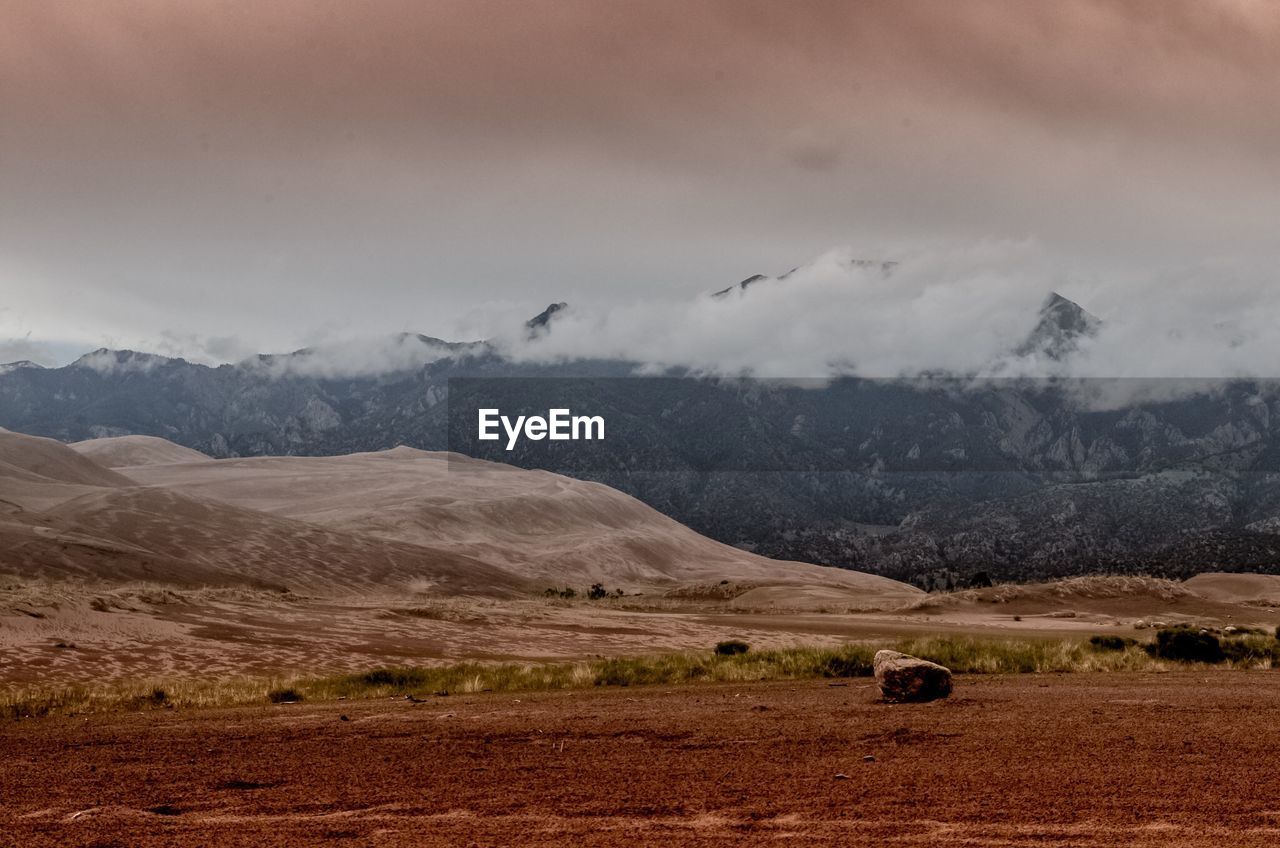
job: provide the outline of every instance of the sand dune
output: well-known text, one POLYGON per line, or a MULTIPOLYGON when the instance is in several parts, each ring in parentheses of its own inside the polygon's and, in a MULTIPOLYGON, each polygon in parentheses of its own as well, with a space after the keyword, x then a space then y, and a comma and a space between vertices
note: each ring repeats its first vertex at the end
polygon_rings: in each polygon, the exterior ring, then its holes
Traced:
POLYGON ((431 587, 444 594, 509 594, 522 586, 508 574, 481 561, 431 547, 402 544, 362 534, 336 530, 152 487, 136 487, 93 493, 65 503, 48 512, 89 537, 114 541, 150 553, 158 559, 147 579, 178 585, 243 585, 327 594, 398 590, 408 586, 431 587))
POLYGON ((101 489, 137 485, 122 474, 103 467, 54 440, 27 436, 0 429, 0 513, 44 510, 70 499, 101 489))
POLYGON ((583 585, 596 582, 626 587, 727 580, 765 584, 807 584, 879 601, 887 597, 913 598, 919 591, 895 581, 851 571, 770 560, 707 539, 631 497, 603 485, 576 480, 548 472, 519 470, 503 465, 401 447, 390 451, 323 458, 251 458, 126 469, 127 473, 149 484, 328 527, 444 549, 489 563, 544 586, 583 585))
POLYGON ((200 461, 210 459, 205 454, 158 437, 137 435, 93 439, 74 443, 69 446, 78 453, 107 468, 115 468, 200 461))
POLYGON ((1223 603, 1265 603, 1280 606, 1280 575, 1241 573, 1204 573, 1188 579, 1184 584, 1189 590, 1206 599, 1223 603))
POLYGON ((111 487, 134 484, 130 479, 78 454, 61 443, 51 439, 23 435, 0 429, 0 473, 16 473, 20 475, 34 475, 45 480, 68 484, 111 487))
POLYGON ((403 590, 406 586, 431 587, 444 594, 504 595, 528 588, 507 572, 462 554, 308 523, 146 485, 105 468, 56 441, 0 432, 0 572, 24 578, 72 579, 101 582, 152 581, 178 586, 242 586, 327 594, 403 590))
POLYGON ((70 446, 5 432, 0 447, 0 493, 9 504, 7 521, 0 526, 0 550, 10 573, 115 580, 153 580, 182 586, 241 585, 330 594, 427 589, 439 594, 503 594, 570 585, 580 591, 595 581, 626 591, 725 581, 768 587, 819 586, 825 602, 876 605, 917 596, 919 591, 891 580, 844 570, 773 561, 709 540, 626 495, 602 485, 460 457, 401 448, 383 452, 324 458, 287 457, 215 460, 152 436, 101 439, 70 446), (107 470, 90 457, 122 469, 107 470))

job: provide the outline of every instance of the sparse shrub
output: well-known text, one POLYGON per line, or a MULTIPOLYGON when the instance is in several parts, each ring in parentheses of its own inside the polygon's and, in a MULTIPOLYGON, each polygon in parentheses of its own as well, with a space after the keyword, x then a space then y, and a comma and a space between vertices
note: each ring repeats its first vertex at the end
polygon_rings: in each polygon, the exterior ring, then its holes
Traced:
POLYGON ((842 653, 829 655, 821 662, 820 672, 821 676, 831 678, 843 678, 867 676, 873 673, 873 665, 870 657, 842 653))
POLYGON ((132 707, 136 709, 143 709, 151 707, 160 707, 170 705, 170 698, 168 692, 163 688, 154 686, 151 690, 135 696, 132 700, 132 707))
POLYGON ((544 596, 550 598, 559 597, 559 591, 553 587, 548 587, 544 592, 544 596))
POLYGON ((576 597, 576 592, 572 587, 567 587, 559 592, 559 596, 563 599, 569 600, 576 597))
POLYGON ((595 583, 590 588, 587 594, 588 599, 593 600, 599 600, 607 597, 608 593, 602 583, 595 583))
POLYGON ((1243 663, 1247 664, 1266 663, 1273 665, 1280 664, 1280 644, 1268 636, 1259 636, 1251 634, 1240 638, 1222 640, 1222 650, 1227 660, 1238 664, 1243 663))
POLYGON ((298 702, 304 699, 302 694, 295 689, 290 687, 270 690, 267 694, 267 697, 271 702, 276 704, 298 702))
POLYGON ((1220 663, 1226 660, 1221 641, 1213 634, 1183 626, 1162 629, 1157 632, 1155 644, 1147 646, 1148 652, 1158 658, 1187 662, 1220 663))
POLYGON ((428 678, 425 669, 415 668, 380 668, 365 673, 359 676, 359 682, 365 686, 388 686, 400 689, 420 688, 428 678))
POLYGON ((100 612, 110 612, 110 607, 107 601, 100 597, 96 597, 91 600, 89 605, 91 609, 100 612))
POLYGON ((1275 630, 1275 638, 1280 641, 1280 625, 1278 625, 1275 630))
POLYGON ((722 656, 733 656, 745 654, 749 651, 749 646, 746 642, 739 640, 726 640, 718 643, 715 647, 715 654, 722 656))
POLYGON ((1130 638, 1113 635, 1096 635, 1090 638, 1089 643, 1092 648, 1097 651, 1124 651, 1138 644, 1136 640, 1130 638))

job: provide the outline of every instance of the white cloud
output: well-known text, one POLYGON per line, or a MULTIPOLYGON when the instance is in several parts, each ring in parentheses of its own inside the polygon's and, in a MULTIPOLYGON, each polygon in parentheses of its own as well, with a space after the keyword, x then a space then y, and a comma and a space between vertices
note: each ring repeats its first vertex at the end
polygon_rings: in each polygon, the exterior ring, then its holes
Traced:
POLYGON ((839 373, 886 378, 941 372, 999 377, 1046 377, 1154 378, 1185 380, 1184 386, 1201 385, 1190 378, 1274 377, 1280 360, 1280 291, 1266 269, 1218 262, 1195 268, 1125 275, 1102 283, 1061 273, 1033 241, 984 241, 979 243, 906 249, 887 255, 849 249, 833 250, 780 279, 771 278, 721 297, 704 296, 691 301, 641 301, 597 311, 572 306, 555 320, 552 332, 530 340, 514 330, 494 340, 500 349, 516 360, 552 361, 591 357, 628 358, 654 367, 683 366, 706 372, 773 377, 824 377, 839 373), (1096 336, 1080 340, 1079 350, 1063 360, 1011 353, 1033 329, 1046 296, 1056 289, 1104 321, 1096 336), (878 262, 858 263, 859 258, 890 259, 898 263, 888 271, 878 262))
POLYGON ((402 333, 393 336, 331 340, 293 353, 246 359, 239 364, 242 368, 253 370, 270 377, 300 377, 341 378, 381 374, 418 369, 429 363, 451 356, 464 356, 472 349, 466 345, 452 345, 414 334, 402 333))
POLYGON ((994 242, 883 255, 846 249, 831 251, 780 279, 768 279, 722 297, 702 296, 692 301, 643 301, 595 312, 571 308, 555 320, 552 332, 531 341, 514 332, 495 341, 500 348, 515 359, 550 360, 584 357, 618 357, 657 366, 687 366, 702 371, 770 377, 821 377, 851 371, 863 376, 895 377, 933 370, 975 371, 1013 347, 1029 332, 1053 279, 1033 242, 994 242), (899 264, 887 269, 880 260, 893 260, 899 264))
POLYGON ((48 346, 41 343, 32 341, 29 334, 20 337, 5 339, 0 339, 0 364, 5 364, 25 361, 29 361, 42 366, 48 366, 56 364, 56 358, 48 346))

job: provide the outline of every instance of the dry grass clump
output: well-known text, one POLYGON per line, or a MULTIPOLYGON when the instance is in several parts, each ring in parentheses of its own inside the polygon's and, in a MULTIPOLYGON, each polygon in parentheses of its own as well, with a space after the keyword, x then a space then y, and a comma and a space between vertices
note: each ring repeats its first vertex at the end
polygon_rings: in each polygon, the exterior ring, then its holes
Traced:
MULTIPOLYGON (((871 675, 874 653, 885 646, 944 665, 959 674, 994 674, 1164 671, 1184 666, 1181 658, 1170 657, 1132 640, 1035 640, 926 637, 884 643, 723 653, 714 650, 557 663, 497 663, 465 662, 448 665, 383 667, 357 673, 269 680, 244 678, 215 681, 154 681, 96 687, 26 688, 0 693, 0 718, 12 719, 116 710, 223 706, 409 696, 415 700, 452 694, 569 690, 602 687, 863 677, 871 675)), ((1269 668, 1280 663, 1280 645, 1270 638, 1254 634, 1223 640, 1223 668, 1269 668)))

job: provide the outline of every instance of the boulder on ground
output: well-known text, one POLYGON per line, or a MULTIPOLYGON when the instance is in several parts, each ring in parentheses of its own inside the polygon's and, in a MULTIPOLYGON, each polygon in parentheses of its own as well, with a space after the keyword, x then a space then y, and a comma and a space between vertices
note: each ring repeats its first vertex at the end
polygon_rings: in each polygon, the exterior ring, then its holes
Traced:
POLYGON ((885 698, 892 701, 909 702, 931 701, 949 696, 952 691, 952 676, 950 670, 941 665, 894 651, 880 650, 874 657, 874 672, 877 683, 885 698))

